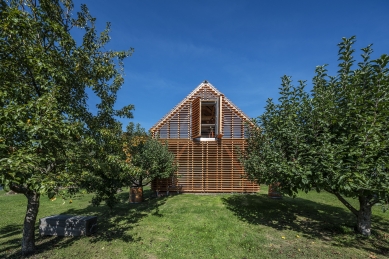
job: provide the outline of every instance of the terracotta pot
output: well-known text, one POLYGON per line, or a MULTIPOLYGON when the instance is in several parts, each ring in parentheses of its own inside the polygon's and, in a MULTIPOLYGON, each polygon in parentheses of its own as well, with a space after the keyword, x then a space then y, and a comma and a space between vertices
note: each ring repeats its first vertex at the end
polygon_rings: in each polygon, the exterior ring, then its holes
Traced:
POLYGON ((130 187, 129 200, 130 203, 138 203, 143 202, 143 187, 130 187))

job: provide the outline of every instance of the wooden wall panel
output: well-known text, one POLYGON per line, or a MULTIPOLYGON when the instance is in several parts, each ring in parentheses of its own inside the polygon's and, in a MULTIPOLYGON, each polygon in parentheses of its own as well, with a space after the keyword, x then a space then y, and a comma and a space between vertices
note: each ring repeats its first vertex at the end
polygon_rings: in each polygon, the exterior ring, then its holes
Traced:
POLYGON ((175 186, 173 189, 179 186, 183 192, 258 192, 260 187, 256 184, 243 179, 244 172, 238 160, 235 148, 237 146, 243 148, 245 144, 245 120, 249 119, 226 98, 212 87, 204 83, 203 86, 191 94, 179 104, 152 129, 153 135, 159 138, 162 142, 167 141, 169 145, 169 150, 175 154, 179 167, 175 177, 152 182, 152 190, 167 191, 169 186, 175 186), (201 101, 206 101, 208 100, 218 100, 219 115, 218 120, 220 126, 215 133, 219 139, 215 141, 194 141, 193 139, 201 135, 201 124, 200 120, 201 112, 201 101))
POLYGON ((201 113, 201 98, 199 97, 192 101, 191 108, 192 108, 191 115, 192 113, 191 120, 192 138, 196 138, 201 136, 201 119, 200 121, 201 113))
POLYGON ((244 138, 244 126, 245 122, 242 117, 238 115, 239 111, 229 104, 229 102, 222 96, 217 95, 217 93, 213 91, 211 87, 204 87, 179 107, 175 113, 169 115, 165 122, 153 131, 154 136, 159 136, 159 138, 174 139, 191 139, 201 136, 201 127, 200 122, 201 104, 200 100, 210 100, 219 99, 219 109, 222 108, 218 120, 219 124, 217 135, 220 138, 236 139, 234 138, 244 138))
POLYGON ((179 140, 167 139, 170 151, 176 154, 176 160, 179 166, 178 173, 171 179, 167 179, 157 180, 152 182, 152 190, 167 191, 169 186, 179 186, 182 192, 207 192, 211 193, 222 192, 246 192, 250 193, 259 191, 259 186, 243 178, 244 171, 238 160, 238 156, 236 152, 236 147, 244 148, 245 140, 231 140, 209 141, 194 142, 190 140, 179 140))

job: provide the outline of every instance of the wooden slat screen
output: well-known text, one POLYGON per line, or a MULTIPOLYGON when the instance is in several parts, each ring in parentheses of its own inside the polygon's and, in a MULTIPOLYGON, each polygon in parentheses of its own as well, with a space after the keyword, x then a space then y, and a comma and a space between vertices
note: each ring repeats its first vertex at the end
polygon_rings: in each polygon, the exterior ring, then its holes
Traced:
POLYGON ((218 123, 216 137, 226 139, 244 138, 244 125, 245 123, 242 117, 238 115, 237 109, 228 104, 223 95, 218 96, 216 93, 206 87, 204 87, 189 100, 181 105, 180 109, 173 114, 170 114, 168 120, 153 131, 153 135, 163 139, 193 139, 201 136, 201 124, 200 120, 201 112, 201 101, 218 100, 218 108, 219 112, 218 117, 218 123))
POLYGON ((259 187, 257 184, 244 179, 244 171, 238 160, 238 156, 236 152, 236 147, 244 148, 246 142, 244 139, 212 141, 206 141, 196 142, 189 140, 168 140, 169 150, 176 154, 176 160, 180 166, 174 178, 168 179, 156 180, 152 182, 152 190, 166 191, 169 185, 180 186, 182 192, 207 192, 211 193, 222 192, 246 192, 250 193, 259 191, 259 187))
POLYGON ((153 130, 153 135, 159 137, 162 142, 167 141, 169 146, 169 150, 175 154, 179 167, 174 178, 158 180, 152 181, 152 190, 165 191, 169 190, 169 186, 179 186, 181 192, 255 192, 259 191, 259 186, 243 178, 244 171, 238 160, 238 156, 236 153, 236 147, 244 148, 245 144, 245 119, 239 110, 234 106, 222 95, 207 85, 205 85, 177 107, 174 112, 168 115, 161 124, 153 130), (217 100, 218 117, 216 122, 217 126, 216 132, 217 140, 211 141, 196 141, 193 139, 201 136, 201 101, 217 100))
POLYGON ((201 136, 201 98, 199 97, 192 101, 192 113, 191 120, 192 138, 196 138, 201 136))
POLYGON ((237 115, 235 111, 230 108, 226 103, 223 103, 223 138, 226 139, 244 138, 244 127, 245 123, 243 119, 237 115))

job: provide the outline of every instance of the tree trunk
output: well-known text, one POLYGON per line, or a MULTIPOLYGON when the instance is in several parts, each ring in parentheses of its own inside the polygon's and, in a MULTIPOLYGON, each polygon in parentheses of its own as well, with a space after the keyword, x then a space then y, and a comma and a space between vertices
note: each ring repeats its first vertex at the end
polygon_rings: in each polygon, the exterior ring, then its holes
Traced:
POLYGON ((35 253, 35 224, 39 208, 39 202, 40 194, 35 192, 36 191, 29 191, 24 194, 27 198, 28 199, 27 208, 26 214, 24 222, 22 242, 22 254, 25 255, 29 255, 35 253))
POLYGON ((278 199, 282 198, 282 194, 280 193, 278 188, 280 188, 280 184, 279 182, 275 182, 277 183, 270 184, 268 188, 268 197, 271 198, 278 198, 278 199))
POLYGON ((356 209, 338 193, 334 192, 332 192, 357 218, 357 231, 361 234, 365 236, 370 236, 371 232, 371 223, 372 207, 374 204, 374 202, 371 202, 372 198, 372 197, 367 196, 369 197, 363 196, 364 195, 359 196, 359 210, 356 209))
POLYGON ((358 232, 365 236, 370 236, 371 232, 371 221, 372 209, 372 205, 370 205, 368 201, 369 201, 367 197, 361 196, 359 196, 360 210, 358 211, 357 220, 357 228, 358 232))

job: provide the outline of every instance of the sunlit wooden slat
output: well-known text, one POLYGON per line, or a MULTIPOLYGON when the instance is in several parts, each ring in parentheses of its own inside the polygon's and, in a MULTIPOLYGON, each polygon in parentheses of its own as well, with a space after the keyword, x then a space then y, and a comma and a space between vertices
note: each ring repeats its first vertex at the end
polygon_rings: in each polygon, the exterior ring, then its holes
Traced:
POLYGON ((161 142, 168 142, 169 150, 175 154, 178 165, 178 170, 172 178, 156 180, 152 182, 152 189, 160 191, 168 191, 170 186, 174 186, 184 192, 256 192, 260 189, 257 184, 244 179, 244 171, 238 160, 237 148, 244 148, 246 144, 246 140, 244 139, 245 123, 250 119, 209 83, 205 82, 197 88, 158 123, 150 129, 154 136, 158 136, 161 142), (218 100, 216 106, 218 110, 217 127, 218 130, 216 138, 212 141, 198 141, 197 139, 201 134, 201 101, 209 101, 212 100, 218 100))

